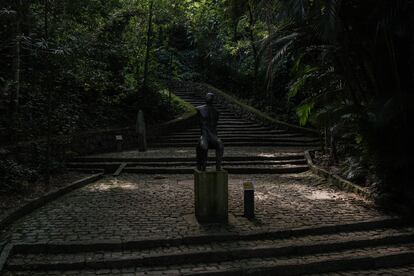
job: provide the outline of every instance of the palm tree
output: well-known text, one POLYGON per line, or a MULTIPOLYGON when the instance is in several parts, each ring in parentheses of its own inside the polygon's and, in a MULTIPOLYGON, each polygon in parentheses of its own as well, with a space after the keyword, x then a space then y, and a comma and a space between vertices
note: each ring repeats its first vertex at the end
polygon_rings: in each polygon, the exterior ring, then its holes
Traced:
POLYGON ((270 1, 275 9, 256 9, 263 12, 261 16, 274 26, 271 34, 262 42, 262 60, 268 67, 268 79, 270 83, 275 77, 275 70, 281 61, 292 60, 291 64, 292 74, 295 78, 291 83, 289 94, 293 97, 300 94, 305 98, 298 111, 304 124, 311 118, 317 120, 323 128, 336 129, 338 136, 347 134, 352 128, 352 139, 348 143, 359 147, 384 181, 389 184, 393 180, 404 184, 403 176, 407 168, 408 156, 403 152, 408 143, 405 131, 408 127, 408 106, 413 88, 413 34, 414 24, 410 17, 410 11, 414 10, 414 1, 400 0, 392 1, 382 0, 359 1, 321 0, 317 1, 303 0, 293 0, 287 1, 279 0, 262 1, 256 5, 269 5, 270 1), (263 55, 270 50, 273 55, 263 55))

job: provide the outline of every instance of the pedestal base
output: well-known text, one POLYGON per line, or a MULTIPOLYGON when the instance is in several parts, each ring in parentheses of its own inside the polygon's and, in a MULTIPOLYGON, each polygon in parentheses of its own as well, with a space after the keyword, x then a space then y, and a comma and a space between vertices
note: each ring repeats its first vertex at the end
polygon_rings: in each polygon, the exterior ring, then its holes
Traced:
POLYGON ((201 171, 195 170, 194 175, 195 212, 196 218, 201 223, 226 223, 228 220, 228 174, 225 170, 219 171, 201 171))

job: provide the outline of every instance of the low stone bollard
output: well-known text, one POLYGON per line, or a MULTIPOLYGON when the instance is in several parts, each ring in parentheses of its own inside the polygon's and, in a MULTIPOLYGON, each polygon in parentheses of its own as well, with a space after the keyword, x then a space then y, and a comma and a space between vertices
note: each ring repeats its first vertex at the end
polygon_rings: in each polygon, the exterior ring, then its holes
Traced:
POLYGON ((139 110, 137 117, 136 126, 136 132, 138 136, 138 148, 140 152, 146 152, 147 150, 146 132, 146 128, 144 116, 142 110, 139 110))
POLYGON ((117 147, 117 151, 120 152, 123 150, 123 136, 121 135, 116 135, 115 138, 117 147))
POLYGON ((243 183, 244 195, 244 215, 245 217, 250 219, 254 218, 255 214, 254 209, 255 209, 254 204, 255 206, 254 199, 254 185, 252 181, 247 181, 243 183))
POLYGON ((228 219, 228 172, 223 170, 219 171, 203 171, 195 170, 194 175, 195 210, 195 214, 199 223, 227 223, 228 219))

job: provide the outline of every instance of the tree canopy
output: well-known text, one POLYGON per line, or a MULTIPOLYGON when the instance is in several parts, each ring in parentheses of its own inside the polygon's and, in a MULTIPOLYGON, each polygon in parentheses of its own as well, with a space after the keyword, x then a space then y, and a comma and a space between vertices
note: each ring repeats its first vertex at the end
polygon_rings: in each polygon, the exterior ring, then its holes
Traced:
POLYGON ((0 70, 1 141, 6 144, 59 134, 70 134, 89 129, 132 125, 138 109, 142 109, 153 124, 173 118, 182 111, 179 106, 170 105, 164 91, 171 80, 207 81, 279 119, 319 130, 332 163, 341 160, 347 173, 373 176, 363 179, 369 185, 375 183, 380 190, 404 192, 408 183, 408 148, 409 110, 413 101, 414 21, 412 15, 414 4, 412 0, 342 1, 338 0, 133 0, 42 0, 37 1, 3 0, 0 6, 0 52, 2 63, 0 70))

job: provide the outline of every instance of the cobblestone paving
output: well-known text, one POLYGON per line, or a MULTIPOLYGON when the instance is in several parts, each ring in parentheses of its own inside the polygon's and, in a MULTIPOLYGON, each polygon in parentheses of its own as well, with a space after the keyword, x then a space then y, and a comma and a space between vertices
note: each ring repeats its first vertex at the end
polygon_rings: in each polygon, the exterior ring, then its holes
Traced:
POLYGON ((310 173, 288 175, 253 175, 248 177, 256 182, 256 221, 250 221, 242 217, 243 212, 242 197, 243 192, 241 182, 246 176, 231 175, 229 186, 229 210, 231 214, 230 224, 224 226, 214 225, 200 226, 193 220, 193 177, 182 175, 149 176, 125 174, 117 178, 109 177, 67 195, 38 210, 14 226, 10 232, 12 241, 25 243, 50 242, 75 242, 120 241, 159 237, 168 238, 219 233, 274 230, 296 227, 353 222, 382 217, 384 215, 359 197, 327 188, 324 180, 310 173))

